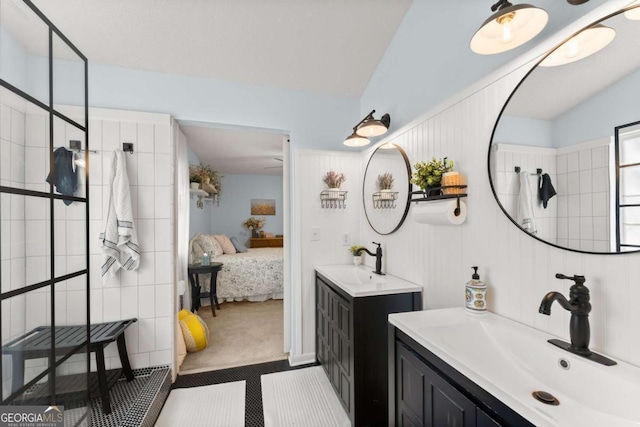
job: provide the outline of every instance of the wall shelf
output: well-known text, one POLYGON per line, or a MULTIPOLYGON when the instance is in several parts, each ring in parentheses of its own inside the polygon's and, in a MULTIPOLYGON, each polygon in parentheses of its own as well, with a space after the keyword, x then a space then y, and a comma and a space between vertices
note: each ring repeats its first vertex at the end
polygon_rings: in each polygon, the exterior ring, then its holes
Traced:
POLYGON ((209 197, 209 193, 206 192, 206 191, 199 189, 190 189, 190 194, 193 195, 197 195, 203 197, 209 197))
POLYGON ((322 208, 339 208, 343 209, 347 206, 345 202, 347 195, 347 191, 337 190, 332 189, 330 190, 323 190, 320 194, 321 204, 322 208))
POLYGON ((421 190, 411 192, 411 202, 420 202, 438 200, 467 197, 466 192, 459 192, 462 190, 467 188, 467 185, 452 185, 450 186, 444 186, 432 187, 425 191, 421 190), (452 191, 448 194, 441 194, 444 192, 446 193, 452 191), (434 192, 439 193, 434 195, 434 192))
POLYGON ((459 193, 457 192, 467 188, 467 185, 452 185, 450 186, 444 186, 432 187, 425 191, 421 190, 419 191, 411 191, 411 202, 425 202, 438 200, 457 199, 456 217, 460 212, 460 198, 467 197, 467 193, 459 193), (441 194, 446 191, 447 192, 451 191, 451 192, 455 191, 455 194, 441 194), (435 195, 428 195, 436 191, 440 194, 435 195))
POLYGON ((396 201, 398 197, 399 192, 379 191, 372 194, 373 205, 374 209, 396 209, 396 201))
POLYGON ((203 201, 214 202, 219 206, 219 198, 217 194, 211 194, 201 189, 194 189, 190 188, 190 195, 197 196, 198 199, 196 205, 198 208, 203 209, 204 207, 203 201))

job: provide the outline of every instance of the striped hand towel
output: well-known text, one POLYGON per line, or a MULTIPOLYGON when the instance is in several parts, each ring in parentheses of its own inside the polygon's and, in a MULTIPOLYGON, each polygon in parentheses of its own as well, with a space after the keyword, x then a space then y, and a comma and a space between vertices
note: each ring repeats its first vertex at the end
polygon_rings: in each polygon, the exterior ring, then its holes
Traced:
POLYGON ((102 273, 103 284, 107 282, 109 278, 114 276, 120 267, 126 270, 135 270, 139 267, 140 259, 140 252, 133 217, 126 165, 125 152, 115 150, 110 170, 110 194, 104 226, 104 231, 100 234, 103 256, 102 273))

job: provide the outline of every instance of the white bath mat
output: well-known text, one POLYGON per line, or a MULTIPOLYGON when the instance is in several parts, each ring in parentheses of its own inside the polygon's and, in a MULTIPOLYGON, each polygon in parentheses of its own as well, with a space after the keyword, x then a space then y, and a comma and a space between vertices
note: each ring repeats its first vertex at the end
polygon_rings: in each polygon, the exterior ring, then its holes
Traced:
POLYGON ((155 425, 157 427, 197 427, 201 426, 232 427, 245 427, 245 411, 246 381, 233 382, 200 387, 185 388, 172 390, 155 425))
POLYGON ((287 426, 324 427, 328 426, 343 427, 352 426, 348 417, 321 366, 264 375, 261 376, 262 392, 265 427, 283 427, 287 426))

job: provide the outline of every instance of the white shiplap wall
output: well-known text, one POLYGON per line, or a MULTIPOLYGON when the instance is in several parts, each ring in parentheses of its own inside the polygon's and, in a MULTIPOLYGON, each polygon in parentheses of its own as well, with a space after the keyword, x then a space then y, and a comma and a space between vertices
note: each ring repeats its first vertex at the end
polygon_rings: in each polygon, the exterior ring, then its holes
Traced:
POLYGON ((360 155, 341 152, 303 150, 295 152, 293 189, 298 211, 298 217, 295 231, 299 237, 300 247, 292 249, 294 262, 300 262, 299 273, 292 282, 293 320, 298 326, 292 340, 292 363, 309 363, 315 361, 315 296, 314 267, 318 265, 347 264, 353 261, 348 249, 350 245, 361 244, 366 245, 367 241, 359 240, 362 199, 362 175, 360 167, 360 155), (322 208, 320 202, 320 192, 327 188, 321 179, 328 170, 345 173, 347 179, 341 189, 347 191, 346 209, 334 209, 322 208), (319 241, 311 241, 312 227, 319 227, 319 241), (342 239, 344 233, 349 233, 350 241, 349 245, 344 246, 342 239))
MULTIPOLYGON (((389 273, 425 286, 424 303, 426 309, 462 305, 464 285, 470 278, 472 265, 480 265, 482 276, 490 285, 490 309, 496 313, 568 339, 568 314, 556 308, 550 317, 538 315, 538 304, 548 290, 557 290, 567 294, 570 284, 553 279, 555 272, 586 274, 590 286, 594 308, 591 315, 592 347, 640 366, 640 341, 627 340, 630 328, 640 326, 640 311, 631 309, 633 285, 633 266, 640 256, 636 255, 601 256, 579 254, 554 248, 528 237, 506 218, 495 201, 489 185, 487 170, 488 147, 495 121, 508 96, 536 58, 591 22, 628 4, 629 0, 609 0, 605 5, 589 13, 486 78, 380 141, 398 143, 406 150, 411 163, 437 156, 447 156, 455 160, 458 168, 469 180, 468 221, 460 227, 437 227, 412 223, 410 217, 400 230, 389 236, 379 236, 369 227, 360 205, 356 207, 350 194, 351 207, 342 215, 327 216, 313 203, 321 188, 317 181, 327 167, 348 161, 350 154, 321 152, 296 152, 293 177, 294 211, 292 260, 295 267, 292 284, 292 361, 302 363, 314 361, 315 303, 312 292, 313 265, 352 262, 343 255, 336 231, 355 221, 359 228, 359 239, 351 243, 381 241, 385 249, 382 267, 389 273), (323 229, 330 229, 331 239, 320 244, 309 244, 310 226, 322 219, 323 229)), ((348 186, 361 189, 364 170, 373 147, 360 155, 359 183, 349 182, 348 186)), ((371 266, 374 260, 367 256, 364 261, 371 266)), ((426 85, 434 85, 438 82, 422 82, 426 85)))
POLYGON ((361 241, 379 238, 385 243, 387 272, 424 286, 424 305, 426 309, 459 306, 463 305, 464 285, 470 278, 472 265, 479 265, 481 277, 489 286, 489 309, 498 314, 564 338, 568 339, 569 313, 555 305, 550 317, 538 313, 539 303, 547 291, 556 290, 567 295, 571 282, 554 279, 555 272, 586 275, 593 308, 591 315, 591 348, 640 366, 640 339, 630 339, 630 332, 640 328, 640 310, 632 310, 632 303, 640 294, 636 279, 639 254, 613 256, 582 254, 558 249, 536 241, 514 226, 501 211, 492 194, 487 174, 487 152, 492 130, 501 108, 509 95, 526 71, 526 66, 517 70, 439 111, 435 110, 404 131, 384 140, 400 144, 406 151, 412 164, 419 160, 448 156, 455 161, 457 169, 467 176, 468 184, 468 219, 462 226, 437 226, 417 224, 408 219, 400 231, 390 236, 379 237, 365 223, 361 221, 361 241))

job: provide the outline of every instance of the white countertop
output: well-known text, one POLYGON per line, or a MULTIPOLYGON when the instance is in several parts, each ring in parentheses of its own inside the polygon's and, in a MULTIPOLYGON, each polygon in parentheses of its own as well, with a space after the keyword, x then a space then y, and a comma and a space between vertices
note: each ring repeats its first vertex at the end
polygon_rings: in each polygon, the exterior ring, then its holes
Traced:
POLYGON ((604 366, 578 356, 549 344, 546 340, 557 337, 491 313, 479 314, 465 312, 463 307, 391 314, 388 321, 458 371, 535 425, 540 426, 578 426, 582 427, 623 426, 640 426, 640 368, 618 361, 616 366, 604 366), (560 402, 560 406, 549 406, 535 400, 530 393, 539 390, 546 391, 554 395, 560 402), (570 362, 569 369, 560 368, 559 363, 560 358, 570 362))
POLYGON ((319 266, 315 267, 316 271, 324 276, 351 296, 359 297, 416 292, 422 292, 422 287, 394 276, 388 275, 381 276, 373 273, 371 267, 365 266, 343 265, 330 265, 328 266, 319 266))

